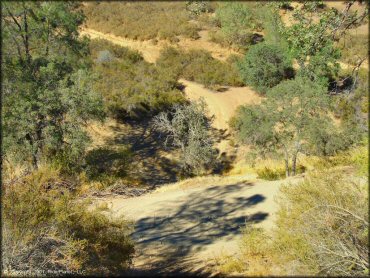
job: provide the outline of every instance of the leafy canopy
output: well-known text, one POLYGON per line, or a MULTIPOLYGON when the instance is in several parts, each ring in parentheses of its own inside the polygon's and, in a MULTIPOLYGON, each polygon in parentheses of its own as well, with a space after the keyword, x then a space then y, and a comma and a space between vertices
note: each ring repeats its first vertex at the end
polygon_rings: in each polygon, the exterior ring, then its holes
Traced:
POLYGON ((92 82, 93 78, 89 72, 89 67, 87 41, 78 39, 78 26, 83 22, 83 15, 77 11, 77 4, 69 2, 5 2, 2 7, 3 15, 2 19, 3 53, 3 114, 4 150, 6 155, 32 161, 36 168, 43 155, 59 155, 63 157, 71 156, 75 159, 79 158, 88 140, 88 138, 81 125, 91 118, 102 119, 104 115, 101 97, 92 90, 92 82))
MULTIPOLYGON (((314 82, 303 78, 299 78, 294 80, 288 80, 281 83, 268 91, 267 98, 262 102, 260 106, 243 106, 238 110, 237 115, 232 122, 232 127, 237 133, 239 140, 244 143, 250 144, 256 148, 261 154, 266 155, 274 153, 282 154, 286 164, 286 174, 290 176, 289 169, 289 161, 292 160, 292 170, 294 176, 296 165, 296 159, 299 152, 304 152, 317 151, 316 148, 318 137, 313 136, 313 131, 320 129, 334 129, 334 125, 327 113, 328 103, 328 96, 325 92, 325 88, 314 82)), ((326 148, 328 144, 332 144, 330 140, 324 142, 326 148)))
POLYGON ((239 65, 239 71, 245 83, 251 86, 259 92, 264 93, 270 88, 274 87, 284 79, 288 75, 288 71, 291 66, 291 61, 286 56, 281 48, 276 45, 260 43, 251 47, 245 56, 244 60, 239 65))
POLYGON ((291 54, 298 62, 300 69, 299 74, 321 83, 322 85, 327 86, 330 79, 337 76, 339 69, 339 65, 337 61, 340 57, 340 53, 335 44, 347 31, 348 29, 361 23, 368 16, 368 7, 360 13, 350 11, 355 1, 347 1, 343 11, 339 11, 334 8, 325 8, 323 1, 303 1, 294 8, 293 15, 292 24, 288 26, 282 23, 279 25, 281 34, 285 37, 288 43, 291 54))

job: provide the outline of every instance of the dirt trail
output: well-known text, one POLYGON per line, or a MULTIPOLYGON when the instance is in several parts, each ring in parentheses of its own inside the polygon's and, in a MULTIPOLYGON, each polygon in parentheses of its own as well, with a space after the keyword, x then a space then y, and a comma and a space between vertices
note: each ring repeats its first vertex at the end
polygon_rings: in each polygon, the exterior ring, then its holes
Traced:
MULTIPOLYGON (((136 242, 136 255, 134 261, 134 269, 127 275, 147 275, 164 273, 212 275, 211 267, 215 257, 222 254, 232 254, 238 251, 238 241, 241 235, 240 227, 253 224, 269 229, 272 225, 276 210, 274 197, 283 181, 268 181, 256 180, 254 176, 245 176, 215 177, 203 177, 160 187, 153 193, 134 198, 126 199, 118 197, 114 198, 106 198, 98 202, 108 202, 113 217, 119 217, 123 216, 135 222, 133 237, 136 242)), ((248 103, 259 103, 261 98, 248 87, 224 87, 221 92, 212 91, 197 83, 181 79, 179 80, 185 87, 185 94, 189 99, 194 100, 203 97, 208 105, 209 113, 215 116, 214 126, 219 129, 227 129, 229 120, 234 113, 237 106, 248 103)), ((117 44, 139 50, 148 62, 155 62, 159 54, 160 47, 149 42, 140 42, 117 37, 112 35, 85 29, 80 34, 87 34, 93 38, 102 38, 117 44)))
MULTIPOLYGON (((272 227, 276 209, 274 198, 281 184, 289 181, 269 181, 257 180, 251 176, 240 176, 222 177, 214 176, 198 178, 164 186, 149 194, 134 198, 126 199, 119 197, 105 199, 114 217, 123 217, 135 221, 135 229, 133 236, 137 252, 134 261, 134 272, 139 271, 143 273, 163 273, 190 274, 212 274, 211 270, 215 258, 220 255, 233 254, 238 251, 238 241, 241 236, 241 227, 253 225, 266 228, 268 230, 272 227)), ((301 179, 297 177, 289 180, 293 184, 301 179)))
POLYGON ((248 87, 234 87, 224 86, 223 92, 219 92, 211 90, 206 88, 201 84, 183 79, 180 79, 179 82, 185 85, 185 93, 187 97, 191 100, 195 100, 203 98, 207 104, 210 115, 215 115, 214 127, 220 129, 228 129, 228 122, 234 114, 235 110, 239 105, 248 104, 260 104, 261 98, 258 94, 248 87))
MULTIPOLYGON (((227 130, 228 128, 228 122, 234 114, 235 110, 239 105, 246 104, 258 104, 262 98, 249 87, 236 87, 224 86, 222 92, 214 91, 206 88, 201 84, 183 79, 178 80, 185 86, 185 95, 191 100, 195 100, 202 97, 208 106, 209 114, 210 116, 214 116, 214 127, 218 129, 227 130)), ((137 50, 142 53, 145 60, 149 62, 154 63, 159 56, 162 45, 154 45, 148 41, 136 41, 120 37, 110 34, 106 34, 87 28, 83 28, 80 32, 81 35, 87 35, 94 39, 98 38, 107 40, 116 44, 137 50)), ((216 50, 214 46, 208 48, 204 44, 197 44, 197 41, 182 40, 179 44, 187 48, 193 47, 206 49, 212 51, 213 55, 225 58, 229 54, 234 52, 225 48, 219 47, 216 50)))
POLYGON ((81 28, 79 32, 83 36, 88 36, 92 39, 104 39, 113 43, 124 47, 128 47, 135 50, 139 51, 143 56, 146 61, 150 63, 154 63, 156 61, 160 54, 161 47, 153 44, 149 41, 139 41, 116 36, 112 34, 108 34, 97 31, 92 29, 86 28, 81 28))
POLYGON ((85 27, 80 29, 80 34, 89 36, 93 39, 98 38, 105 39, 119 45, 137 50, 142 54, 145 60, 151 63, 155 63, 159 56, 160 56, 160 52, 164 47, 169 46, 185 49, 187 50, 192 49, 205 49, 211 53, 212 57, 223 61, 227 59, 232 53, 236 55, 239 53, 231 49, 223 47, 218 44, 208 41, 208 31, 203 30, 199 32, 200 38, 196 40, 191 39, 183 37, 179 37, 179 42, 175 43, 170 43, 166 41, 159 41, 155 44, 151 41, 148 40, 142 41, 125 38, 109 33, 109 34, 100 32, 96 30, 89 28, 85 27))

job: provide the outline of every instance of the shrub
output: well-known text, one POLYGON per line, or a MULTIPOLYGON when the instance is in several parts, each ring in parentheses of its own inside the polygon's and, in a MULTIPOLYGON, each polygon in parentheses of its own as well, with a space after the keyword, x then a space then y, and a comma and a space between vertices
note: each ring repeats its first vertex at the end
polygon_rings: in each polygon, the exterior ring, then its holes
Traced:
POLYGON ((112 61, 113 59, 114 61, 114 56, 107 50, 103 50, 98 53, 98 57, 96 61, 99 63, 107 63, 112 61))
POLYGON ((126 176, 130 163, 132 160, 132 154, 129 149, 123 148, 115 148, 104 147, 100 148, 94 149, 88 152, 85 159, 86 161, 86 169, 87 177, 93 180, 98 180, 103 179, 108 176, 108 177, 121 178, 126 176))
POLYGON ((170 113, 163 112, 155 117, 155 125, 157 129, 165 134, 165 144, 169 144, 180 149, 181 155, 181 166, 184 174, 201 174, 212 167, 214 165, 216 152, 213 146, 213 142, 211 130, 211 122, 206 115, 206 107, 204 101, 200 101, 198 102, 192 102, 190 105, 174 106, 170 113))
POLYGON ((366 184, 345 175, 331 170, 325 172, 312 174, 301 183, 294 186, 288 186, 282 187, 279 204, 280 208, 277 221, 278 229, 276 235, 276 246, 290 260, 299 260, 300 264, 312 270, 314 274, 329 275, 363 275, 368 269, 368 238, 367 234, 368 226, 368 212, 366 207, 368 203, 366 184))
POLYGON ((275 86, 288 77, 288 71, 292 64, 284 54, 283 50, 277 46, 264 43, 260 43, 251 47, 245 56, 244 60, 239 65, 239 70, 243 80, 246 84, 251 86, 259 92, 264 94, 269 89, 275 86))
POLYGON ((126 220, 111 220, 99 210, 89 208, 86 201, 78 200, 74 195, 65 185, 73 182, 60 176, 58 169, 42 168, 29 175, 15 180, 11 184, 2 186, 3 197, 2 224, 3 222, 2 266, 4 271, 9 274, 20 271, 28 276, 50 271, 66 271, 71 274, 116 274, 126 269, 130 265, 133 252, 133 245, 129 237, 130 225, 126 220))
POLYGON ((211 7, 209 2, 205 1, 187 1, 186 4, 186 9, 190 14, 193 17, 197 17, 201 14, 203 13, 210 12, 211 11, 211 7))
POLYGON ((213 58, 209 52, 202 50, 191 50, 187 52, 170 47, 163 50, 157 62, 157 66, 164 69, 168 72, 173 72, 179 77, 181 77, 191 81, 195 81, 205 85, 207 87, 212 87, 216 85, 221 85, 238 86, 242 85, 238 72, 234 64, 222 62, 213 58))

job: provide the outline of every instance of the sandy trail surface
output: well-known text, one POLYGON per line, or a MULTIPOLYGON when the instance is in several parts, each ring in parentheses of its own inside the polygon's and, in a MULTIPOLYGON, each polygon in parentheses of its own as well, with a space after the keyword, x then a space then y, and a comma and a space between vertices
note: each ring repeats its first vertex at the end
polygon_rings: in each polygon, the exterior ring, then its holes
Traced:
POLYGON ((160 273, 193 274, 206 274, 211 276, 216 273, 212 269, 216 257, 222 255, 232 255, 238 251, 238 241, 241 236, 241 227, 253 225, 266 228, 268 230, 272 227, 276 209, 274 198, 282 183, 287 182, 295 183, 301 179, 297 178, 283 181, 268 181, 258 180, 251 176, 232 176, 228 177, 208 176, 210 177, 197 178, 173 184, 162 186, 152 193, 134 198, 126 199, 119 197, 113 197, 104 199, 114 217, 124 217, 135 222, 135 230, 132 235, 135 242, 136 252, 132 274, 160 273))
POLYGON ((185 85, 185 93, 187 97, 191 100, 196 100, 203 98, 207 104, 210 116, 214 116, 215 118, 213 124, 215 128, 220 129, 228 129, 228 123, 230 119, 234 114, 237 107, 241 105, 248 104, 259 104, 262 98, 254 91, 248 87, 234 87, 224 86, 223 90, 224 91, 220 92, 205 88, 204 86, 198 83, 190 81, 184 79, 180 79, 179 82, 185 85))

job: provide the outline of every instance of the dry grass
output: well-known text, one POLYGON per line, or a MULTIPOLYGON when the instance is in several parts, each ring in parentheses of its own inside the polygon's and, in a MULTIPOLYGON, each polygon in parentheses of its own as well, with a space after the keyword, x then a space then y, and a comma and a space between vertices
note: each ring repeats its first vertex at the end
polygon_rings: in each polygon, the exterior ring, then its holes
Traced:
POLYGON ((197 38, 198 27, 193 23, 189 22, 190 17, 186 9, 185 2, 103 2, 90 2, 82 8, 87 17, 87 27, 106 33, 112 33, 118 36, 134 39, 143 40, 148 40, 157 38, 162 39, 167 39, 171 41, 176 41, 176 37, 180 35, 192 38, 197 38))
POLYGON ((305 178, 303 182, 293 185, 287 184, 280 188, 280 192, 276 199, 279 207, 275 229, 268 231, 250 226, 245 228, 240 245, 240 253, 232 257, 222 256, 218 258, 218 269, 225 274, 242 274, 247 276, 294 275, 365 275, 368 271, 368 224, 367 220, 368 190, 367 180, 356 179, 341 170, 328 169, 329 170, 312 173, 305 178))

